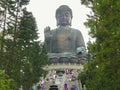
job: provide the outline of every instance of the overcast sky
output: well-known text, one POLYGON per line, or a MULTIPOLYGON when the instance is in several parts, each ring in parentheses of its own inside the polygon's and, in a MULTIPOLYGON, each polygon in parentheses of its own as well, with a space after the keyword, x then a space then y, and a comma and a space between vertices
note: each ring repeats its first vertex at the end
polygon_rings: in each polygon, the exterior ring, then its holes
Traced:
POLYGON ((87 17, 87 16, 85 15, 90 14, 90 9, 86 7, 83 5, 81 5, 80 0, 30 0, 30 2, 28 6, 27 4, 28 11, 31 11, 36 19, 37 24, 39 31, 40 35, 39 33, 40 39, 42 41, 44 41, 44 29, 46 26, 50 26, 52 30, 53 29, 56 28, 56 24, 55 13, 57 8, 61 5, 68 5, 72 10, 73 13, 72 26, 70 27, 78 29, 82 32, 84 39, 85 43, 87 43, 89 39, 88 32, 89 29, 84 26, 84 22, 86 21, 87 17))

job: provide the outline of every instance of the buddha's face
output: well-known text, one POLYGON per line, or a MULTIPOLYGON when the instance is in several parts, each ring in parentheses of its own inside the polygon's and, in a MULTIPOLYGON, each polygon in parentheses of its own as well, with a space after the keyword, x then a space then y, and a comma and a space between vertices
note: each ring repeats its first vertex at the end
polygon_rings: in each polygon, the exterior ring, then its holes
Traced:
POLYGON ((60 26, 71 26, 71 19, 72 21, 71 15, 69 11, 64 11, 60 13, 59 13, 56 18, 57 18, 57 25, 60 26))

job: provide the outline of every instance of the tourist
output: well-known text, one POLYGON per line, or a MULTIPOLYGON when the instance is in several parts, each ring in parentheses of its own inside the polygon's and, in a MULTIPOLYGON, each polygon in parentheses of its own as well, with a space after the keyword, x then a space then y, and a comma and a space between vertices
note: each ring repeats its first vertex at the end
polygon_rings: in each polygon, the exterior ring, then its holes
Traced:
POLYGON ((37 87, 35 83, 33 83, 32 88, 32 90, 37 90, 37 87))
POLYGON ((64 90, 68 90, 68 84, 66 82, 64 85, 64 90))
POLYGON ((41 90, 45 90, 44 85, 43 87, 42 85, 41 90))

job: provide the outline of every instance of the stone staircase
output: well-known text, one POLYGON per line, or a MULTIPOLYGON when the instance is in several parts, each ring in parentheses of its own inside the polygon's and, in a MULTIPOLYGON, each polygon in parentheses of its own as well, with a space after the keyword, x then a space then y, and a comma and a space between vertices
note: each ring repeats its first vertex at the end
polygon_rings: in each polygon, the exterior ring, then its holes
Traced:
MULTIPOLYGON (((44 83, 44 86, 46 90, 49 90, 49 88, 51 85, 57 85, 59 89, 59 90, 64 90, 64 85, 66 83, 68 84, 68 90, 71 90, 72 85, 77 85, 79 89, 79 90, 82 90, 79 88, 79 83, 78 83, 78 80, 72 81, 69 80, 69 78, 71 78, 71 74, 65 74, 65 72, 62 77, 61 79, 58 78, 56 78, 56 80, 54 80, 54 81, 56 81, 56 82, 53 82, 53 80, 44 83), (58 81, 60 80, 61 82, 58 81)), ((76 70, 75 70, 76 71, 76 70)), ((76 73, 77 73, 77 72, 76 73)))

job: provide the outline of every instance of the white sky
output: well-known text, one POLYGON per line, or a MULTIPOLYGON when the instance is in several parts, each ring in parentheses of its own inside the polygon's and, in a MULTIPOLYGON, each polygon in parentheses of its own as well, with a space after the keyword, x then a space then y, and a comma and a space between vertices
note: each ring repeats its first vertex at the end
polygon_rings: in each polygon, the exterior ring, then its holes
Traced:
POLYGON ((52 30, 53 29, 56 28, 56 24, 55 13, 57 8, 61 5, 68 5, 72 10, 73 13, 72 26, 70 27, 74 28, 79 29, 83 35, 85 43, 85 44, 87 43, 89 39, 88 32, 89 29, 84 26, 84 22, 85 22, 87 18, 86 14, 90 14, 90 9, 85 7, 84 5, 81 5, 80 0, 30 0, 30 2, 28 6, 27 5, 28 11, 31 11, 36 19, 37 24, 39 31, 40 35, 38 36, 40 36, 40 40, 43 41, 44 41, 44 29, 46 26, 50 26, 52 30))

